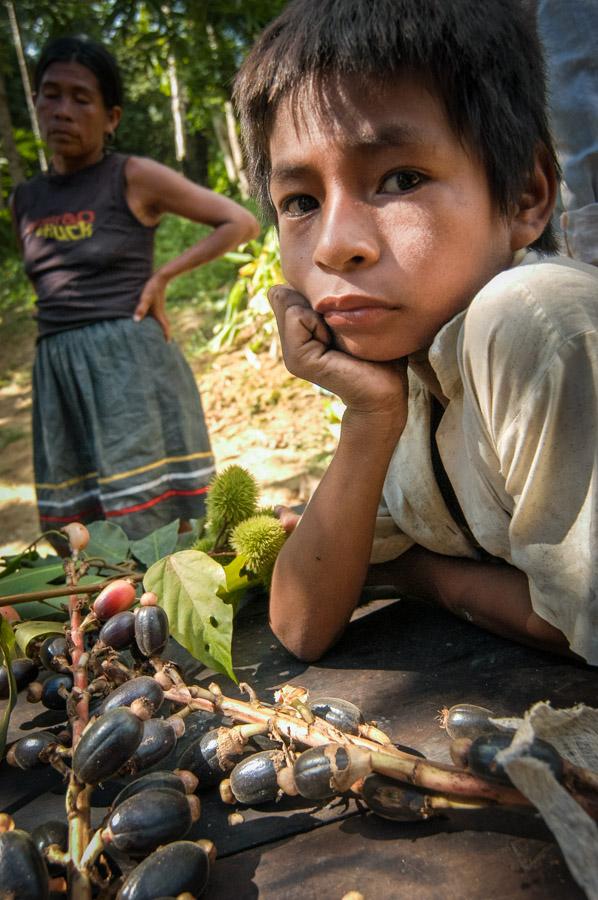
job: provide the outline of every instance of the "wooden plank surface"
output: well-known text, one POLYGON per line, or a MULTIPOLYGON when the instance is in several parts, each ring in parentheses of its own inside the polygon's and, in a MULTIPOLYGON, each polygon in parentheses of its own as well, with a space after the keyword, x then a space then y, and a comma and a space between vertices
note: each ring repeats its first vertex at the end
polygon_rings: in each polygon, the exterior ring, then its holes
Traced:
MULTIPOLYGON (((209 897, 283 897, 341 897, 349 889, 359 889, 367 897, 512 897, 530 900, 583 897, 570 878, 556 846, 537 816, 506 816, 498 811, 455 822, 455 818, 408 827, 362 814, 353 800, 320 805, 285 797, 281 803, 241 810, 244 822, 231 828, 227 818, 234 808, 223 805, 214 789, 202 796, 203 812, 189 837, 211 837, 219 852, 209 897), (465 878, 466 889, 459 894, 459 878, 465 878), (492 890, 484 893, 484 875, 492 890), (359 879, 367 886, 367 893, 358 887, 359 879)), ((550 700, 556 708, 584 702, 595 706, 598 695, 598 670, 503 641, 434 608, 406 600, 381 607, 362 610, 336 647, 320 662, 309 666, 292 658, 274 638, 267 624, 265 605, 259 601, 241 611, 235 635, 234 660, 238 677, 252 684, 261 700, 272 702, 275 689, 287 681, 307 687, 312 696, 339 696, 353 701, 396 742, 416 749, 435 760, 448 761, 448 739, 436 720, 440 708, 459 702, 473 702, 492 708, 498 715, 521 714, 536 700, 550 700)), ((63 806, 61 779, 50 771, 21 773, 0 765, 0 806, 8 804, 19 826, 30 828, 45 818, 60 816, 63 806)), ((191 663, 187 657, 188 675, 204 685, 215 679, 226 695, 243 696, 229 680, 191 663)), ((94 792, 94 821, 98 824, 124 780, 120 779, 94 792)), ((11 736, 16 738, 36 710, 20 701, 11 736)), ((175 768, 180 751, 193 738, 193 719, 176 753, 155 768, 175 768)), ((38 722, 43 725, 44 712, 38 713, 38 722)))

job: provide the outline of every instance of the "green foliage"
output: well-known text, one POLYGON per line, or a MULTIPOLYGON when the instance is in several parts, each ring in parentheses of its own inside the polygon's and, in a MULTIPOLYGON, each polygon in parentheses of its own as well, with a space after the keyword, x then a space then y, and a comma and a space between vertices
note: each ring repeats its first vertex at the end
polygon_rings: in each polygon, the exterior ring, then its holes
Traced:
MULTIPOLYGON (((230 285, 235 277, 237 265, 226 255, 177 278, 168 286, 168 303, 192 302, 202 304, 208 301, 213 302, 224 298, 230 285)), ((168 214, 163 219, 157 231, 155 250, 155 260, 156 268, 178 255, 211 232, 211 228, 168 214)))
POLYGON ((14 655, 15 638, 12 630, 9 624, 4 618, 0 617, 0 662, 6 666, 8 674, 9 684, 9 693, 8 702, 4 710, 0 719, 0 759, 3 759, 11 712, 16 703, 17 697, 17 689, 15 680, 10 663, 14 655))
POLYGON ((252 241, 247 245, 246 252, 239 261, 243 263, 238 271, 238 276, 228 295, 224 312, 224 317, 208 347, 215 352, 232 345, 242 329, 250 325, 254 338, 250 346, 253 352, 258 352, 275 335, 275 323, 274 316, 268 301, 267 293, 270 287, 284 281, 281 268, 278 238, 275 228, 271 226, 266 232, 262 241, 252 241))
POLYGON ((192 655, 217 671, 222 672, 235 681, 231 652, 234 606, 226 601, 226 575, 222 566, 206 554, 193 550, 187 550, 176 553, 154 564, 147 572, 144 578, 144 586, 147 591, 153 591, 158 595, 160 604, 168 615, 171 633, 192 655))
POLYGON ((177 545, 179 524, 180 520, 178 519, 156 530, 142 539, 130 542, 130 548, 132 555, 137 559, 145 566, 149 567, 162 558, 174 552, 177 545))

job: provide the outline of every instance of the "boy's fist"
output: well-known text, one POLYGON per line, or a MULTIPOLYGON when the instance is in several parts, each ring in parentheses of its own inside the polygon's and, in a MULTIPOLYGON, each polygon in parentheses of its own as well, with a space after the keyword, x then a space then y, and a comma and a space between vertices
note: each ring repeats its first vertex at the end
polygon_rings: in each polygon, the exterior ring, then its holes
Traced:
POLYGON ((285 364, 292 374, 319 385, 337 395, 350 410, 367 414, 388 413, 396 415, 397 407, 406 415, 408 390, 406 368, 408 361, 372 362, 356 358, 343 351, 336 349, 333 335, 321 316, 316 313, 302 295, 288 286, 277 285, 269 290, 269 299, 277 320, 285 364))

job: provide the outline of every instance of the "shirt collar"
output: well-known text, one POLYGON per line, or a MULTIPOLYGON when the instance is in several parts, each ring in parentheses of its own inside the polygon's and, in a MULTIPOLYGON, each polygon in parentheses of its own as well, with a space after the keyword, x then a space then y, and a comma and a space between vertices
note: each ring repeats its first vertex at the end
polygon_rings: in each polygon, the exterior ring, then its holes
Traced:
MULTIPOLYGON (((467 311, 467 307, 458 313, 443 326, 436 335, 428 353, 428 361, 436 376, 445 397, 449 400, 456 399, 462 395, 462 385, 458 362, 458 355, 457 350, 459 337, 467 311)), ((520 265, 528 255, 527 247, 515 252, 510 268, 520 265)), ((420 366, 417 366, 417 375, 426 383, 425 371, 421 371, 420 366)), ((533 262, 537 261, 537 254, 528 254, 536 257, 525 261, 533 262)))

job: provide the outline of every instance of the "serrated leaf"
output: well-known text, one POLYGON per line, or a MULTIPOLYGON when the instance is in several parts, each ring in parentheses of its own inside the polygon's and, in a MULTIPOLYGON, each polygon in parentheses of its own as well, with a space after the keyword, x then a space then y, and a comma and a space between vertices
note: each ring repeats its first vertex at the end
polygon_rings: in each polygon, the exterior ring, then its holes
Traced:
POLYGON ((47 566, 23 569, 5 578, 0 581, 0 596, 6 596, 21 593, 27 593, 41 590, 52 582, 64 575, 64 571, 62 563, 58 564, 53 563, 47 566))
POLYGON ((3 663, 6 667, 8 675, 9 685, 9 694, 8 701, 0 719, 0 759, 3 759, 11 712, 16 704, 17 696, 17 689, 15 680, 10 663, 15 640, 12 628, 6 620, 0 617, 0 649, 3 663))
POLYGON ((106 562, 117 563, 122 562, 127 559, 129 548, 129 540, 123 529, 114 523, 101 520, 87 525, 90 535, 90 540, 84 552, 87 558, 98 557, 103 558, 106 562))
POLYGON ((172 522, 156 530, 142 539, 130 542, 130 549, 133 556, 143 564, 148 567, 152 565, 159 560, 172 553, 177 545, 178 532, 180 519, 177 519, 172 522))
POLYGON ((25 656, 27 653, 27 649, 32 640, 41 636, 53 634, 64 634, 64 628, 57 622, 35 620, 31 620, 17 625, 14 630, 14 636, 17 644, 25 656))
POLYGON ((219 596, 218 592, 222 589, 226 590, 226 575, 222 566, 202 551, 186 550, 171 555, 155 563, 145 574, 143 583, 145 590, 155 592, 159 598, 159 603, 168 615, 171 635, 194 656, 205 664, 237 681, 232 666, 232 646, 233 607, 219 596))

